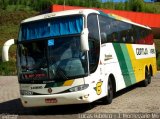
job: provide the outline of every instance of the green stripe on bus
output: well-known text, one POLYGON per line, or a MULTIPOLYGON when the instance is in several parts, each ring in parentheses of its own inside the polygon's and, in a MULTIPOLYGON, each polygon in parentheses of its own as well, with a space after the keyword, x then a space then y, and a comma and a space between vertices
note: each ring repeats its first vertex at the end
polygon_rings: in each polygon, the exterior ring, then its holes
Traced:
POLYGON ((128 86, 132 84, 129 74, 128 68, 126 62, 125 56, 124 55, 126 54, 123 54, 123 50, 126 50, 123 48, 123 44, 122 46, 118 43, 113 43, 114 48, 118 59, 119 63, 122 73, 122 75, 124 79, 125 85, 128 86))
POLYGON ((122 50, 125 60, 128 71, 128 73, 130 77, 131 82, 133 85, 136 81, 135 75, 133 69, 132 64, 129 53, 128 52, 128 48, 127 50, 126 44, 120 44, 122 50))

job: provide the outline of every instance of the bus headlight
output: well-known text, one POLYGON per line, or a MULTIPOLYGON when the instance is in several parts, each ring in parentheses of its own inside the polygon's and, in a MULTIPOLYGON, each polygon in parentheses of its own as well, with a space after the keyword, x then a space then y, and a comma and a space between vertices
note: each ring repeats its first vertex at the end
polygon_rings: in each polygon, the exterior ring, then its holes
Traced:
POLYGON ((83 84, 85 85, 81 85, 73 87, 69 89, 70 92, 74 92, 83 90, 89 87, 89 84, 83 84))

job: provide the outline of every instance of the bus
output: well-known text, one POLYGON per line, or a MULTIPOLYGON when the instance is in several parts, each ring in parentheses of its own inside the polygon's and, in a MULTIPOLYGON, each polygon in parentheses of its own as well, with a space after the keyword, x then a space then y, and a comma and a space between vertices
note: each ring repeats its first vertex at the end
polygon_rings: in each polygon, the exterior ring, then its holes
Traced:
POLYGON ((145 87, 151 83, 151 76, 156 75, 156 53, 151 28, 133 22, 125 18, 112 14, 106 14, 100 11, 89 9, 79 9, 75 10, 69 10, 44 14, 29 18, 22 21, 20 27, 17 44, 17 63, 18 79, 20 86, 20 98, 24 107, 45 106, 90 103, 98 100, 102 100, 104 104, 110 104, 116 92, 139 82, 145 87))

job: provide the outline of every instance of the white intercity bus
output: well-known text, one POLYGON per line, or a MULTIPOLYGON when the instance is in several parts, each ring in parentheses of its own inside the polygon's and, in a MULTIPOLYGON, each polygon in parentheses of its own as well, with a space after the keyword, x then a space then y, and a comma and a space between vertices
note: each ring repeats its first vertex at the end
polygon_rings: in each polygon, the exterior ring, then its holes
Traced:
POLYGON ((146 87, 151 82, 151 78, 156 72, 156 56, 152 33, 149 27, 138 24, 119 16, 112 14, 106 14, 102 12, 90 9, 80 9, 78 10, 70 10, 50 13, 44 14, 23 20, 21 23, 17 45, 17 68, 20 87, 20 96, 23 106, 27 107, 40 106, 62 105, 71 104, 89 103, 101 99, 106 104, 110 104, 112 101, 114 93, 120 90, 137 83, 140 82, 146 87))

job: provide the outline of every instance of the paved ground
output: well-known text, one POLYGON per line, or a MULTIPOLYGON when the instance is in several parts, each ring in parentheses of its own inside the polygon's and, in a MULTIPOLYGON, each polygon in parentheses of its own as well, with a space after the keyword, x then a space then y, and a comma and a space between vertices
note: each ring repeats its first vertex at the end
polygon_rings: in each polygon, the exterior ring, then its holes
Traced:
POLYGON ((36 118, 42 119, 46 118, 53 119, 58 119, 56 118, 63 119, 75 119, 79 118, 83 119, 88 118, 128 118, 132 117, 137 118, 140 116, 142 117, 159 119, 160 117, 160 71, 157 75, 152 78, 152 83, 147 87, 141 87, 137 85, 131 87, 121 91, 117 93, 117 94, 112 103, 112 104, 108 105, 104 105, 100 102, 95 102, 91 104, 81 105, 58 106, 54 107, 29 108, 23 108, 20 101, 19 96, 19 88, 16 76, 0 76, 0 119, 15 119, 19 118, 32 119, 36 118), (137 113, 135 114, 127 115, 130 113, 137 113), (110 113, 114 113, 112 114, 110 116, 110 113))

